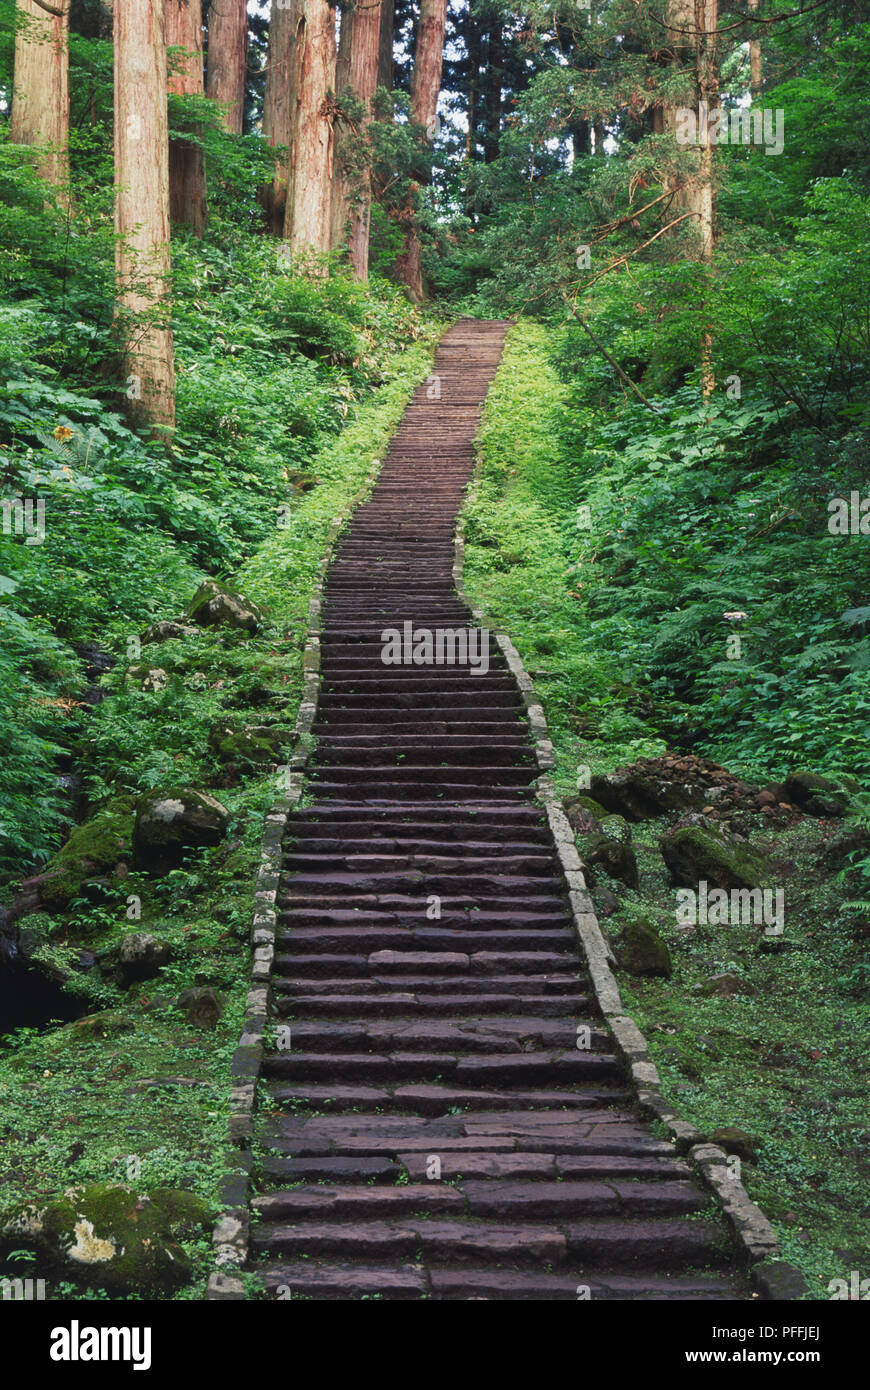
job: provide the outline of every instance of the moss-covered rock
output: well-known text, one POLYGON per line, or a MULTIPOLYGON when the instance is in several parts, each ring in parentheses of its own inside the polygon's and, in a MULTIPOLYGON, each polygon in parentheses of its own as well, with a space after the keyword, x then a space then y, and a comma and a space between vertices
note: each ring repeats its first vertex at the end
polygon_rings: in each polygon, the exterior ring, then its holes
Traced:
MULTIPOLYGON (((318 485, 319 479, 308 473, 296 471, 287 474, 287 481, 297 493, 302 494, 309 492, 318 485)), ((291 428, 291 433, 295 432, 291 428)))
POLYGON ((225 837, 230 815, 225 807, 209 794, 187 786, 145 793, 137 801, 132 840, 133 858, 136 867, 152 873, 166 872, 178 865, 191 850, 218 845, 225 837))
POLYGON ((653 925, 645 920, 637 920, 625 926, 616 944, 616 955, 620 967, 635 976, 651 976, 670 977, 672 973, 672 963, 668 948, 653 925))
POLYGON ((709 1136, 711 1142, 716 1144, 723 1148, 727 1154, 735 1154, 745 1161, 755 1164, 758 1159, 758 1150, 762 1142, 760 1138, 734 1126, 726 1126, 715 1129, 709 1136))
POLYGON ((209 743, 221 763, 252 768, 258 768, 279 762, 283 752, 292 741, 292 735, 285 730, 267 725, 241 726, 231 721, 221 721, 210 730, 209 743))
POLYGON ((623 815, 628 821, 637 822, 671 813, 700 808, 703 804, 704 794, 699 788, 689 783, 679 781, 673 772, 669 774, 656 769, 636 766, 604 776, 593 776, 591 786, 592 795, 608 812, 623 815))
POLYGON ((694 888, 701 882, 727 891, 736 888, 757 888, 771 880, 774 872, 770 861, 757 850, 731 836, 705 826, 684 826, 665 833, 659 840, 661 853, 670 872, 672 885, 694 888))
POLYGON ((754 986, 735 972, 731 971, 717 973, 709 978, 703 985, 703 993, 711 997, 731 998, 739 994, 751 996, 756 993, 754 986))
POLYGON ((115 1010, 106 1010, 98 1013, 87 1015, 64 1026, 59 1032, 67 1042, 87 1042, 99 1039, 123 1035, 135 1031, 135 1025, 132 1019, 115 1010))
POLYGON ((566 800, 563 804, 570 825, 576 835, 586 835, 592 833, 600 833, 600 822, 606 817, 607 813, 602 806, 590 797, 578 796, 566 800))
POLYGON ((848 791, 831 780, 810 772, 799 771, 791 774, 786 778, 785 787, 787 800, 799 806, 812 815, 820 817, 839 817, 845 814, 848 809, 851 799, 848 791))
POLYGON ((630 844, 632 840, 631 828, 627 820, 622 816, 616 813, 611 813, 604 816, 600 823, 602 832, 610 838, 617 840, 624 844, 630 844))
POLYGON ((166 670, 159 667, 152 667, 146 664, 137 664, 128 668, 125 674, 125 684, 147 692, 157 692, 166 688, 169 678, 166 670))
POLYGON ((141 639, 142 645, 161 644, 170 640, 178 640, 187 636, 196 635, 200 629, 196 626, 169 620, 162 620, 146 628, 141 639))
POLYGON ((168 943, 146 932, 139 932, 126 935, 120 943, 117 960, 117 976, 119 984, 123 989, 134 983, 155 977, 171 958, 171 948, 168 943))
POLYGON ((212 986, 189 988, 180 994, 176 1002, 178 1007, 185 1015, 188 1021, 194 1026, 206 1029, 213 1029, 222 1015, 225 1005, 225 996, 212 986))
POLYGON ((130 1293, 167 1293, 190 1280, 192 1264, 179 1241, 207 1230, 210 1220, 208 1205, 189 1192, 164 1188, 143 1195, 124 1185, 98 1184, 70 1188, 61 1196, 45 1204, 28 1203, 12 1214, 0 1228, 0 1263, 14 1249, 30 1249, 45 1274, 120 1296, 130 1293))
POLYGON ((185 616, 193 623, 199 626, 222 626, 244 630, 252 634, 257 633, 262 621, 260 613, 241 596, 212 581, 207 581, 196 591, 185 616))
POLYGON ((583 839, 580 851, 583 864, 585 869, 591 870, 591 878, 594 883, 598 869, 604 871, 612 879, 622 882, 628 887, 637 889, 638 885, 638 870, 636 858, 632 847, 623 841, 602 833, 589 835, 583 839))
POLYGON ((824 866, 831 869, 839 869, 848 865, 854 865, 862 858, 870 853, 870 831, 854 825, 825 844, 820 857, 824 866))
POLYGON ((86 822, 75 829, 62 849, 50 860, 38 882, 40 900, 50 911, 63 911, 74 898, 80 895, 87 884, 97 881, 104 883, 125 872, 132 855, 133 800, 129 797, 115 799, 86 822))

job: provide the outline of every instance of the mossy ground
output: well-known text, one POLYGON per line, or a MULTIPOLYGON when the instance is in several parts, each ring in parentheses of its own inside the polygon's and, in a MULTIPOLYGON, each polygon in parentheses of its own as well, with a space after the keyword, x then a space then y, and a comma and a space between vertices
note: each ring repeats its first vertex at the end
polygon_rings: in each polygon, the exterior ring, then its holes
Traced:
MULTIPOLYGON (((703 927, 690 935, 676 930, 675 895, 657 845, 666 821, 632 826, 641 884, 636 892, 600 877, 620 902, 613 915, 601 919, 605 934, 614 938, 629 920, 653 920, 672 953, 673 978, 639 979, 617 972, 625 1005, 645 1033, 669 1100, 704 1132, 735 1125, 760 1138, 758 1164, 743 1164, 744 1182, 776 1227, 783 1254, 803 1271, 815 1298, 826 1298, 828 1281, 866 1268, 869 1231, 866 1012, 860 997, 861 961, 867 952, 843 903, 850 891, 819 864, 819 849, 836 825, 807 817, 776 831, 759 816, 750 840, 780 863, 778 880, 785 890, 785 929, 780 951, 766 954, 755 926, 703 927), (701 991, 711 974, 734 971, 753 992, 728 998, 706 997, 701 991)), ((558 442, 567 393, 550 363, 548 329, 521 321, 513 331, 486 405, 480 437, 480 466, 466 505, 466 588, 490 620, 510 634, 537 686, 555 746, 557 791, 562 797, 577 796, 579 768, 599 773, 666 751, 640 671, 627 680, 617 634, 599 646, 589 641, 588 591, 580 592, 566 555, 576 510, 569 463, 558 442)), ((731 769, 748 777, 781 772, 757 765, 731 769)))
MULTIPOLYGON (((277 796, 275 772, 229 779, 208 743, 208 731, 221 716, 261 725, 265 698, 283 725, 293 727, 302 686, 302 659, 309 602, 329 527, 359 490, 400 418, 413 388, 427 375, 437 327, 432 323, 421 340, 393 357, 387 379, 352 424, 314 460, 319 485, 297 499, 289 527, 277 528, 231 582, 266 615, 257 636, 214 630, 142 649, 149 663, 171 672, 166 689, 148 692, 127 688, 123 657, 107 679, 110 694, 89 721, 88 756, 92 792, 105 776, 107 799, 130 787, 184 781, 214 793, 232 813, 225 844, 192 856, 185 866, 156 879, 131 872, 123 881, 75 897, 65 914, 38 919, 45 936, 39 957, 74 979, 88 1010, 110 1010, 106 1029, 83 1039, 77 1026, 20 1030, 0 1046, 0 1215, 29 1199, 46 1199, 82 1182, 128 1181, 144 1190, 184 1187, 217 1207, 218 1185, 226 1164, 229 1062, 239 1037, 250 973, 249 934, 264 815, 277 796), (172 945, 173 959, 157 978, 122 991, 97 969, 76 976, 73 964, 82 949, 108 953, 128 931, 149 931, 172 945), (226 995, 226 1010, 213 1032, 198 1031, 172 1004, 179 991, 196 984, 213 984, 226 995), (128 918, 129 897, 141 898, 141 917, 128 918), (151 776, 139 775, 150 760, 151 776)), ((212 1265, 210 1234, 184 1244, 196 1267, 193 1281, 173 1296, 201 1300, 212 1265)), ((106 1297, 105 1291, 51 1287, 48 1297, 106 1297)), ((192 594, 178 589, 178 612, 192 594)), ((25 1264, 10 1267, 9 1273, 30 1273, 25 1264)))

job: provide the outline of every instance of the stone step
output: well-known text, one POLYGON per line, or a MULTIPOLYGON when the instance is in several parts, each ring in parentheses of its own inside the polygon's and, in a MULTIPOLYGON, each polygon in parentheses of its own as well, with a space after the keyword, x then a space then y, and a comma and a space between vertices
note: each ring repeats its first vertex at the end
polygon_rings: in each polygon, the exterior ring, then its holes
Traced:
POLYGON ((471 1218, 463 1220, 428 1217, 390 1220, 299 1221, 293 1224, 263 1222, 255 1228, 251 1244, 258 1254, 358 1257, 367 1262, 373 1259, 506 1261, 540 1270, 541 1265, 562 1268, 570 1261, 582 1260, 588 1269, 635 1271, 641 1260, 646 1270, 656 1273, 699 1265, 712 1266, 723 1264, 723 1251, 716 1245, 716 1230, 703 1223, 674 1220, 654 1220, 591 1218, 557 1229, 549 1224, 492 1222, 471 1218))
POLYGON ((252 1200, 252 1207, 262 1221, 283 1222, 310 1219, 332 1221, 344 1217, 354 1221, 376 1220, 428 1214, 519 1221, 551 1220, 560 1223, 580 1217, 642 1215, 650 1218, 693 1213, 708 1205, 692 1182, 663 1180, 653 1183, 622 1181, 509 1181, 497 1180, 445 1182, 437 1181, 407 1182, 399 1185, 305 1184, 281 1191, 259 1195, 252 1200))
POLYGON ((432 971, 442 974, 515 972, 539 974, 546 971, 558 971, 570 969, 573 957, 568 953, 522 951, 465 953, 430 950, 420 951, 381 949, 368 954, 324 953, 293 956, 293 979, 301 983, 307 978, 339 978, 344 975, 358 976, 372 970, 378 974, 419 970, 432 971))
POLYGON ((494 929, 478 932, 466 930, 460 927, 431 929, 404 927, 332 927, 297 925, 291 931, 279 933, 275 968, 284 974, 292 975, 294 957, 322 952, 331 954, 354 953, 363 943, 367 951, 388 950, 437 953, 446 951, 468 953, 489 949, 508 952, 532 945, 548 950, 570 950, 575 942, 568 928, 549 930, 543 927, 530 935, 529 931, 513 932, 494 929))
POLYGON ((595 1160, 601 1156, 629 1159, 662 1159, 672 1164, 675 1152, 669 1144, 650 1135, 648 1128, 628 1111, 613 1104, 557 1113, 546 1110, 473 1110, 435 1115, 420 1115, 406 1111, 378 1113, 263 1115, 258 1122, 258 1139, 268 1149, 295 1157, 342 1156, 371 1156, 407 1163, 410 1155, 453 1157, 458 1163, 468 1155, 545 1155, 567 1164, 574 1158, 595 1160))
MULTIPOLYGON (((584 971, 563 974, 535 975, 452 976, 440 977, 423 974, 392 975, 381 977, 372 975, 334 979, 318 979, 305 981, 304 993, 311 998, 334 994, 343 998, 364 997, 399 993, 408 994, 421 993, 426 995, 455 994, 459 990, 482 1000, 490 996, 499 995, 513 1001, 512 1011, 521 1018, 524 1013, 536 1013, 529 1001, 531 997, 576 999, 581 988, 586 988, 584 971), (516 1007, 522 1001, 522 1010, 516 1007)), ((273 983, 276 992, 291 993, 296 987, 292 979, 277 977, 273 983)))
POLYGON ((723 1301, 743 1297, 734 1281, 724 1277, 667 1275, 589 1275, 577 1270, 574 1274, 537 1273, 533 1271, 476 1267, 386 1263, 374 1265, 303 1260, 263 1268, 262 1278, 269 1294, 322 1300, 368 1298, 441 1301, 482 1300, 513 1301, 647 1301, 723 1301))
MULTIPOLYGON (((386 927, 431 928, 433 919, 428 915, 427 895, 416 899, 406 895, 346 894, 330 899, 311 894, 282 895, 278 908, 279 920, 289 933, 298 926, 352 927, 362 932, 368 927, 386 927)), ((572 929, 570 920, 561 899, 525 899, 521 909, 502 909, 503 897, 453 899, 441 894, 439 930, 522 931, 531 935, 541 930, 572 929)))
MULTIPOLYGON (((282 1019, 302 1014, 325 1018, 382 1018, 393 1019, 417 1016, 432 1018, 470 1018, 505 1012, 516 999, 515 993, 479 995, 475 993, 449 994, 423 990, 374 993, 369 996, 343 993, 319 994, 306 992, 307 987, 317 982, 287 981, 285 994, 280 992, 275 1004, 275 1014, 282 1019)), ((574 996, 566 995, 543 996, 526 995, 522 1001, 539 1015, 557 1018, 573 1018, 584 1015, 590 1006, 589 996, 579 993, 574 996)), ((332 981, 337 986, 342 981, 332 981)), ((448 977, 448 982, 457 983, 448 977)))
POLYGON ((525 1089, 502 1086, 485 1088, 482 1078, 472 1078, 467 1085, 446 1085, 433 1081, 366 1084, 362 1081, 334 1082, 330 1084, 301 1081, 284 1084, 266 1077, 261 1084, 262 1090, 276 1106, 306 1107, 314 1111, 354 1110, 362 1113, 407 1111, 424 1116, 441 1116, 453 1110, 498 1110, 513 1105, 528 1110, 581 1110, 606 1104, 621 1105, 626 1099, 625 1091, 614 1088, 593 1089, 587 1080, 580 1089, 525 1089))
POLYGON ((494 898, 497 903, 509 894, 509 899, 558 901, 566 896, 553 891, 556 886, 549 875, 500 874, 482 871, 412 867, 392 869, 386 865, 382 868, 349 870, 339 869, 324 870, 292 869, 282 898, 289 902, 298 897, 312 896, 344 899, 366 895, 412 897, 435 892, 448 899, 464 896, 474 903, 494 898))
POLYGON ((283 869, 289 873, 391 873, 400 872, 454 874, 463 877, 471 874, 496 875, 498 879, 523 875, 527 878, 550 880, 555 870, 555 857, 548 853, 529 853, 524 855, 506 852, 500 855, 475 854, 466 847, 463 852, 449 855, 434 849, 432 853, 404 853, 400 851, 379 853, 371 848, 366 852, 354 852, 345 847, 340 851, 329 853, 315 852, 307 845, 305 850, 287 851, 283 858, 283 869))
POLYGON ((358 1053, 423 1052, 533 1054, 543 1049, 577 1051, 578 1027, 587 1029, 581 1038, 593 1053, 608 1051, 612 1046, 610 1034, 589 1024, 542 1017, 494 1017, 466 1020, 430 1020, 422 1022, 372 1021, 300 1020, 292 1026, 289 1039, 283 1050, 325 1053, 350 1052, 358 1053))
POLYGON ((331 1080, 369 1082, 382 1087, 413 1080, 450 1082, 461 1088, 523 1084, 529 1086, 586 1084, 597 1086, 624 1082, 624 1071, 614 1055, 583 1051, 563 1052, 549 1051, 474 1053, 425 1052, 421 1050, 349 1053, 329 1051, 294 1050, 266 1056, 262 1068, 262 1076, 288 1082, 298 1080, 307 1083, 331 1080))

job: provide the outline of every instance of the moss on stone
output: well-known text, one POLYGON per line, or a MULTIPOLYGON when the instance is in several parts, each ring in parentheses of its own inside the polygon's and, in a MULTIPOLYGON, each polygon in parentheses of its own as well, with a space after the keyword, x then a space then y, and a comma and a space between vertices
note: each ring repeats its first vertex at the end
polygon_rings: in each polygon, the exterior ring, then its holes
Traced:
POLYGON ((669 949, 654 927, 648 921, 636 921, 626 925, 617 944, 617 957, 620 966, 630 974, 638 976, 658 976, 671 977, 672 965, 669 949))
POLYGON ((6 1221, 0 1231, 0 1260, 14 1249, 30 1249, 48 1274, 115 1294, 167 1292, 190 1280, 193 1265, 178 1240, 206 1230, 210 1220, 209 1205, 189 1192, 163 1189, 141 1194, 124 1185, 103 1183, 71 1188, 42 1207, 30 1202, 6 1221))
POLYGON ((664 834, 660 841, 661 852, 670 872, 673 885, 695 888, 699 882, 728 891, 734 888, 756 888, 769 881, 772 874, 772 866, 765 856, 750 846, 706 827, 698 826, 685 826, 664 834))
POLYGON ((40 885, 40 896, 45 905, 60 911, 77 895, 84 883, 111 874, 119 864, 130 859, 133 818, 133 797, 116 797, 89 820, 74 830, 66 843, 47 864, 44 881, 40 885))

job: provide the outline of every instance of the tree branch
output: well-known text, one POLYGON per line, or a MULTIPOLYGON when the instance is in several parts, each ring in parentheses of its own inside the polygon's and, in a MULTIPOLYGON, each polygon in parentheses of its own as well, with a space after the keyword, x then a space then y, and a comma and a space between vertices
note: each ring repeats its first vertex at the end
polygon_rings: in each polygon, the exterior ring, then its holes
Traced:
POLYGON ((651 237, 639 246, 619 257, 587 282, 585 287, 589 288, 601 278, 645 249, 666 232, 687 218, 696 217, 697 213, 690 211, 679 216, 661 228, 651 237))
POLYGON ((662 412, 657 409, 625 372, 588 326, 586 322, 577 312, 564 290, 562 296, 570 312, 590 338, 598 350, 606 359, 626 384, 636 393, 639 399, 654 413, 660 416, 662 412))
POLYGON ((59 8, 54 7, 45 0, 32 0, 36 5, 44 11, 55 17, 61 18, 65 18, 69 11, 69 3, 59 8))

